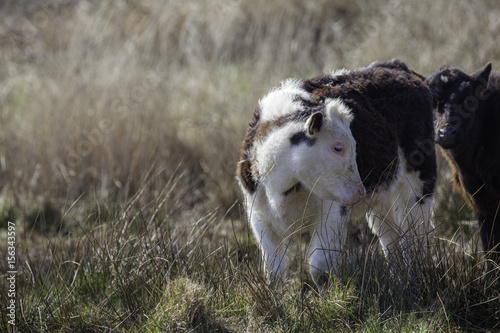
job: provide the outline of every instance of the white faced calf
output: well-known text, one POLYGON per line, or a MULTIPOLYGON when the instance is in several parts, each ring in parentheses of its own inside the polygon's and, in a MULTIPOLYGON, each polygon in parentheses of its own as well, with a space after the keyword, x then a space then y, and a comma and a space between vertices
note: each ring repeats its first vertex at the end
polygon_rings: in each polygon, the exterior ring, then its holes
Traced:
POLYGON ((237 170, 239 183, 245 197, 245 205, 252 229, 262 250, 266 267, 272 276, 283 275, 287 260, 286 250, 292 235, 298 231, 309 231, 312 235, 309 251, 310 272, 315 282, 320 286, 336 264, 341 245, 345 242, 345 220, 349 218, 350 206, 354 205, 352 213, 366 214, 372 230, 378 235, 385 254, 410 236, 423 235, 427 231, 436 172, 433 138, 432 100, 421 79, 400 62, 394 61, 389 63, 378 63, 362 69, 342 72, 304 81, 285 81, 280 88, 272 91, 260 101, 241 148, 237 170))

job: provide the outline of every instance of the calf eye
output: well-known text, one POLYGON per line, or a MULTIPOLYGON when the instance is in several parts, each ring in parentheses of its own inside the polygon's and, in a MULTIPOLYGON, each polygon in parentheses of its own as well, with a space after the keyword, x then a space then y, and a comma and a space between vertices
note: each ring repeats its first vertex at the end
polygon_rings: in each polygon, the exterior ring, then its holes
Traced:
POLYGON ((335 140, 337 141, 333 142, 331 146, 329 147, 331 151, 335 154, 338 154, 339 156, 343 156, 345 152, 345 144, 340 140, 335 140))

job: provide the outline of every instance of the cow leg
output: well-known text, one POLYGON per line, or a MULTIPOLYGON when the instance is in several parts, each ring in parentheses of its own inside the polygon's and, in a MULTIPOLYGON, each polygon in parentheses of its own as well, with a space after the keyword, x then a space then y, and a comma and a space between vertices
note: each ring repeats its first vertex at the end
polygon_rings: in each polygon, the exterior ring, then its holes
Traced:
POLYGON ((411 258, 417 250, 422 250, 422 244, 425 244, 426 237, 429 232, 431 209, 433 201, 432 196, 428 196, 423 200, 413 200, 413 202, 402 198, 409 198, 401 193, 390 206, 387 202, 377 204, 371 207, 366 216, 369 225, 371 229, 378 237, 385 256, 390 260, 394 260, 402 255, 406 262, 409 263, 411 258))
POLYGON ((258 244, 261 249, 266 270, 272 279, 280 278, 285 279, 285 271, 287 262, 287 258, 285 252, 286 249, 283 243, 284 235, 273 227, 273 223, 270 221, 263 222, 255 213, 251 214, 250 223, 258 244))
POLYGON ((374 234, 376 234, 378 238, 384 254, 386 258, 390 259, 392 253, 394 253, 398 246, 399 232, 397 225, 391 221, 391 216, 387 216, 380 214, 380 212, 372 208, 366 213, 366 217, 370 228, 374 234))
POLYGON ((342 244, 345 244, 346 234, 346 227, 345 222, 348 218, 348 211, 338 203, 332 201, 324 200, 322 204, 321 213, 314 227, 309 250, 309 260, 311 276, 318 287, 322 288, 328 283, 330 275, 336 267, 342 244))
POLYGON ((400 243, 404 258, 407 264, 411 263, 411 258, 415 257, 418 253, 420 256, 427 251, 427 240, 430 232, 432 207, 434 199, 430 194, 424 198, 409 201, 404 215, 400 217, 401 221, 401 234, 400 243))
POLYGON ((483 247, 484 252, 488 251, 489 247, 489 231, 492 228, 488 228, 487 222, 485 225, 486 220, 485 219, 482 215, 478 213, 477 215, 478 225, 480 232, 481 239, 483 247))
POLYGON ((496 261, 500 263, 500 223, 496 220, 492 222, 491 220, 486 218, 481 214, 478 213, 477 215, 481 238, 484 252, 493 250, 494 253, 490 253, 491 258, 496 261))

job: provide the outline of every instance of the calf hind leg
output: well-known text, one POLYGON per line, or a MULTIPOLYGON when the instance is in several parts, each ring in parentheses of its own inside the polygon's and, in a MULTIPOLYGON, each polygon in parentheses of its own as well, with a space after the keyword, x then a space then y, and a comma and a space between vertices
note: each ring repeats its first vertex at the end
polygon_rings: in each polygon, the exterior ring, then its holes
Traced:
POLYGON ((401 218, 402 222, 402 226, 400 242, 404 258, 408 264, 414 256, 418 255, 420 256, 427 252, 428 241, 431 230, 431 216, 434 199, 432 195, 429 195, 420 199, 416 199, 412 202, 410 202, 404 214, 401 218))
MULTIPOLYGON (((406 264, 410 263, 412 258, 417 251, 425 250, 424 246, 430 227, 430 221, 431 209, 433 200, 431 196, 425 198, 425 201, 415 199, 407 200, 408 196, 400 194, 390 206, 389 202, 380 203, 370 208, 366 215, 369 225, 372 230, 378 237, 385 256, 391 261, 393 261, 402 256, 406 264)), ((413 199, 416 196, 412 195, 413 199)))

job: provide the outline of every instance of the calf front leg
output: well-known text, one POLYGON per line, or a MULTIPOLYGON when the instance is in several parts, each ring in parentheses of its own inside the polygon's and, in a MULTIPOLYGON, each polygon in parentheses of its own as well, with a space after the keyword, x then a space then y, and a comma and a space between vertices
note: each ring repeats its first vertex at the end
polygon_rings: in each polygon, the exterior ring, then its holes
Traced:
POLYGON ((483 246, 483 250, 488 253, 488 257, 500 264, 500 219, 498 218, 493 221, 489 219, 478 213, 477 215, 480 234, 483 246))
MULTIPOLYGON (((264 262, 265 271, 268 273, 271 279, 285 279, 285 272, 288 259, 286 255, 286 247, 284 243, 284 235, 278 231, 280 230, 274 227, 272 222, 270 221, 263 222, 256 214, 251 214, 250 223, 258 244, 261 250, 264 262)), ((275 221, 273 222, 277 223, 280 221, 275 221)))
POLYGON ((321 214, 318 218, 314 229, 309 249, 310 257, 309 263, 310 267, 310 273, 315 283, 321 288, 325 286, 329 280, 330 274, 334 272, 337 266, 342 244, 344 244, 346 239, 345 222, 348 217, 348 211, 338 203, 330 201, 324 200, 322 204, 321 214))

